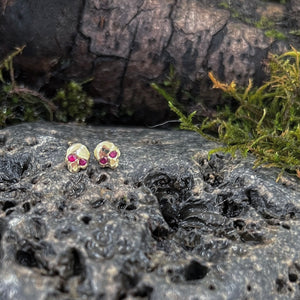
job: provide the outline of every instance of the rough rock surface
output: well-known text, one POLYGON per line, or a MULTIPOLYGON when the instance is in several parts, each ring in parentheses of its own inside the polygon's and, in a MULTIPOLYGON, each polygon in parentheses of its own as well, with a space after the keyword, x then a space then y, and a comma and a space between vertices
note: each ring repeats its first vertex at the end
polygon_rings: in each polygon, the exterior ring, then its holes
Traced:
POLYGON ((300 183, 293 178, 285 177, 283 182, 275 183, 276 169, 251 169, 252 158, 240 159, 217 154, 207 161, 207 151, 216 145, 191 132, 126 128, 91 127, 40 123, 13 126, 1 131, 0 184, 0 300, 17 299, 171 299, 298 299, 300 295, 300 223, 300 183), (100 169, 93 157, 87 169, 77 174, 68 173, 63 161, 69 142, 82 142, 92 151, 98 142, 107 139, 116 143, 122 151, 120 165, 116 170, 100 169))
POLYGON ((219 101, 216 92, 210 89, 211 85, 207 77, 208 70, 213 70, 221 80, 230 81, 234 79, 241 84, 247 84, 250 76, 257 85, 266 79, 262 63, 270 52, 282 52, 292 45, 297 48, 300 44, 299 33, 299 0, 287 1, 285 5, 269 1, 254 0, 250 2, 241 0, 232 1, 202 0, 167 0, 163 1, 133 0, 129 2, 125 0, 50 1, 44 0, 14 1, 0 0, 0 7, 2 14, 0 21, 0 57, 4 57, 13 47, 27 44, 22 56, 16 60, 21 70, 19 74, 20 79, 44 91, 52 91, 70 79, 84 81, 88 78, 94 78, 87 89, 94 97, 97 104, 95 121, 106 113, 106 119, 118 118, 128 122, 152 124, 166 119, 169 111, 166 102, 149 86, 152 81, 163 81, 169 73, 170 64, 174 66, 183 85, 201 100, 209 108, 214 107, 219 101), (280 31, 286 39, 280 40, 265 34, 267 30, 280 31))

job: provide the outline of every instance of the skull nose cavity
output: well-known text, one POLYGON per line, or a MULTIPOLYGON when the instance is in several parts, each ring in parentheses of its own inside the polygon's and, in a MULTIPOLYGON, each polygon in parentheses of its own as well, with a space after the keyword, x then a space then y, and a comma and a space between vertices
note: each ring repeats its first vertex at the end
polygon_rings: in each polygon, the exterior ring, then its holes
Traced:
POLYGON ((104 157, 99 160, 100 164, 104 164, 103 165, 107 163, 108 161, 107 157, 104 157))
POLYGON ((77 158, 77 156, 73 154, 70 154, 68 157, 68 161, 70 162, 74 162, 77 158))

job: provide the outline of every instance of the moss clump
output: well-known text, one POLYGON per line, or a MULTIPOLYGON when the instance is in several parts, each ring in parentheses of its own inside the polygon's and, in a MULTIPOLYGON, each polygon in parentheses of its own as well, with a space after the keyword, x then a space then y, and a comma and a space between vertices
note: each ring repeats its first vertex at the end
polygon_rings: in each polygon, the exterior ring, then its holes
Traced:
POLYGON ((24 121, 28 122, 36 120, 40 118, 47 118, 52 120, 55 108, 54 104, 39 93, 30 89, 19 85, 15 82, 13 64, 14 57, 22 52, 25 46, 21 46, 23 47, 17 48, 0 63, 0 127, 24 121))
POLYGON ((283 40, 287 39, 287 36, 283 33, 275 29, 269 29, 271 30, 267 30, 263 33, 268 37, 273 38, 277 40, 283 40))
POLYGON ((289 34, 297 36, 300 36, 300 30, 292 30, 288 32, 290 33, 289 34))
POLYGON ((85 122, 86 118, 91 115, 92 111, 93 104, 93 100, 83 91, 82 84, 78 83, 74 81, 71 81, 62 89, 59 90, 56 95, 53 99, 53 101, 59 108, 55 113, 55 118, 60 121, 65 122, 72 121, 81 122, 85 122))
POLYGON ((228 2, 226 1, 221 1, 220 3, 219 1, 218 7, 226 9, 230 9, 230 6, 228 2))
POLYGON ((277 40, 283 40, 287 38, 285 34, 275 28, 275 22, 269 18, 263 16, 259 21, 255 23, 255 26, 260 29, 264 30, 264 32, 265 36, 276 39, 277 40))
POLYGON ((193 130, 210 139, 222 142, 225 146, 211 150, 210 154, 219 151, 230 152, 233 156, 238 149, 244 156, 252 152, 256 157, 255 166, 276 167, 281 169, 278 180, 284 171, 292 173, 300 178, 300 52, 293 48, 280 56, 271 54, 267 63, 271 78, 262 87, 253 87, 250 79, 247 88, 238 88, 233 80, 230 84, 223 83, 217 80, 211 72, 209 76, 213 83, 213 88, 221 89, 225 95, 235 99, 238 107, 234 110, 227 108, 217 114, 216 118, 203 120, 202 125, 195 125, 193 121, 196 111, 186 116, 176 106, 173 97, 156 84, 151 85, 166 98, 170 107, 179 117, 181 129, 193 130), (215 136, 210 134, 215 132, 215 136))
POLYGON ((255 26, 260 29, 269 29, 274 27, 275 26, 275 22, 269 18, 268 18, 264 16, 260 18, 260 20, 255 23, 255 26))

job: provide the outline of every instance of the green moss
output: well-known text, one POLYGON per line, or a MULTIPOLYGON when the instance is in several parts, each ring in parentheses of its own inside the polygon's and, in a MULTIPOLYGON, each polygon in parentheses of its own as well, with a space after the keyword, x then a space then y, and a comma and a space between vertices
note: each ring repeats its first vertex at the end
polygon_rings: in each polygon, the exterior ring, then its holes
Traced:
POLYGON ((290 33, 289 34, 297 36, 300 36, 300 30, 292 30, 288 32, 290 33))
POLYGON ((16 83, 14 76, 13 60, 15 56, 21 54, 25 46, 22 47, 17 48, 0 63, 0 127, 3 127, 9 124, 13 124, 24 121, 28 122, 43 118, 47 118, 52 120, 53 114, 55 107, 52 102, 39 93, 26 87, 20 86, 16 83))
POLYGON ((270 80, 260 87, 253 87, 250 79, 247 88, 238 88, 234 81, 229 84, 223 83, 217 80, 212 73, 208 73, 214 88, 222 90, 226 96, 229 96, 237 102, 237 108, 233 110, 227 108, 217 114, 215 119, 206 119, 199 125, 195 125, 193 121, 196 111, 187 116, 176 107, 173 96, 168 93, 162 88, 155 84, 151 84, 168 102, 171 110, 177 114, 181 123, 180 128, 195 131, 208 138, 217 141, 222 142, 225 146, 211 150, 210 154, 219 151, 229 152, 234 155, 236 151, 240 151, 244 156, 252 152, 256 157, 255 166, 276 167, 281 169, 278 179, 285 170, 300 177, 300 56, 300 52, 293 48, 292 50, 281 55, 270 55, 268 64, 270 75, 270 80), (215 131, 215 135, 210 134, 215 131))
POLYGON ((265 17, 262 17, 259 21, 255 23, 255 26, 260 29, 264 30, 264 34, 268 37, 273 38, 277 40, 283 40, 287 38, 285 34, 275 28, 275 22, 269 18, 265 17))
MULTIPOLYGON (((239 19, 245 22, 246 22, 246 18, 243 17, 238 10, 233 7, 231 1, 221 1, 218 5, 219 8, 222 8, 227 10, 231 13, 231 17, 236 18, 234 19, 239 19)), ((249 20, 248 18, 247 20, 249 20)))
POLYGON ((283 33, 275 29, 270 29, 272 30, 267 30, 264 32, 267 37, 269 37, 273 38, 277 40, 282 40, 287 39, 287 36, 283 33))
POLYGON ((72 121, 81 122, 85 122, 86 118, 91 115, 92 111, 93 104, 93 100, 83 91, 82 84, 78 83, 74 81, 71 81, 62 89, 59 90, 56 95, 53 99, 53 101, 58 107, 55 113, 55 118, 60 121, 65 122, 72 121))
POLYGON ((260 29, 269 29, 274 27, 275 26, 275 22, 272 20, 268 18, 263 16, 260 20, 255 23, 255 26, 260 29))
POLYGON ((93 104, 93 100, 89 98, 82 88, 82 84, 72 81, 67 84, 64 89, 59 90, 53 99, 48 99, 37 91, 19 85, 15 80, 13 64, 13 60, 15 56, 21 54, 25 46, 18 48, 6 57, 0 64, 0 127, 21 122, 32 122, 40 119, 53 121, 53 119, 65 122, 69 121, 84 122, 86 118, 90 115, 93 104))
POLYGON ((221 1, 218 5, 218 7, 226 9, 229 9, 230 7, 229 3, 226 1, 221 1))
MULTIPOLYGON (((275 21, 270 18, 268 18, 264 16, 262 16, 260 20, 256 22, 250 18, 243 15, 236 9, 231 5, 230 1, 222 1, 217 5, 221 8, 229 10, 231 14, 231 18, 238 19, 246 24, 253 26, 260 29, 264 31, 264 34, 268 37, 274 38, 274 39, 278 40, 282 40, 287 38, 285 34, 275 28, 276 26, 275 21)), ((282 3, 280 4, 284 4, 287 2, 283 1, 276 1, 282 3)))

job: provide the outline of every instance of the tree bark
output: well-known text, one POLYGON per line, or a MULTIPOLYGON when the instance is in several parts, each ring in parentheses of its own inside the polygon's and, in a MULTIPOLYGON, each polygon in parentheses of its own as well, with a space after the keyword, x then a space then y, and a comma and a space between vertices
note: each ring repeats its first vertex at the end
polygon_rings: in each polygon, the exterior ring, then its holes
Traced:
POLYGON ((70 79, 81 81, 92 78, 87 90, 95 99, 95 117, 100 116, 104 111, 111 120, 120 118, 128 122, 149 124, 165 120, 168 116, 167 103, 150 86, 150 82, 162 82, 168 75, 170 66, 174 66, 183 87, 199 98, 201 106, 213 109, 220 101, 218 94, 212 88, 207 76, 208 71, 212 70, 220 80, 228 81, 236 80, 238 84, 246 85, 249 78, 253 78, 255 84, 261 84, 266 77, 263 66, 264 61, 270 52, 280 53, 288 49, 290 44, 296 47, 300 46, 299 34, 300 0, 292 0, 284 4, 255 0, 250 3, 239 0, 234 1, 198 0, 85 0, 55 0, 49 1, 39 0, 0 0, 2 15, 0 19, 0 57, 2 58, 16 46, 27 44, 23 54, 16 59, 16 68, 20 70, 19 79, 35 88, 49 93, 70 79), (273 32, 279 32, 283 34, 279 39, 273 32))

